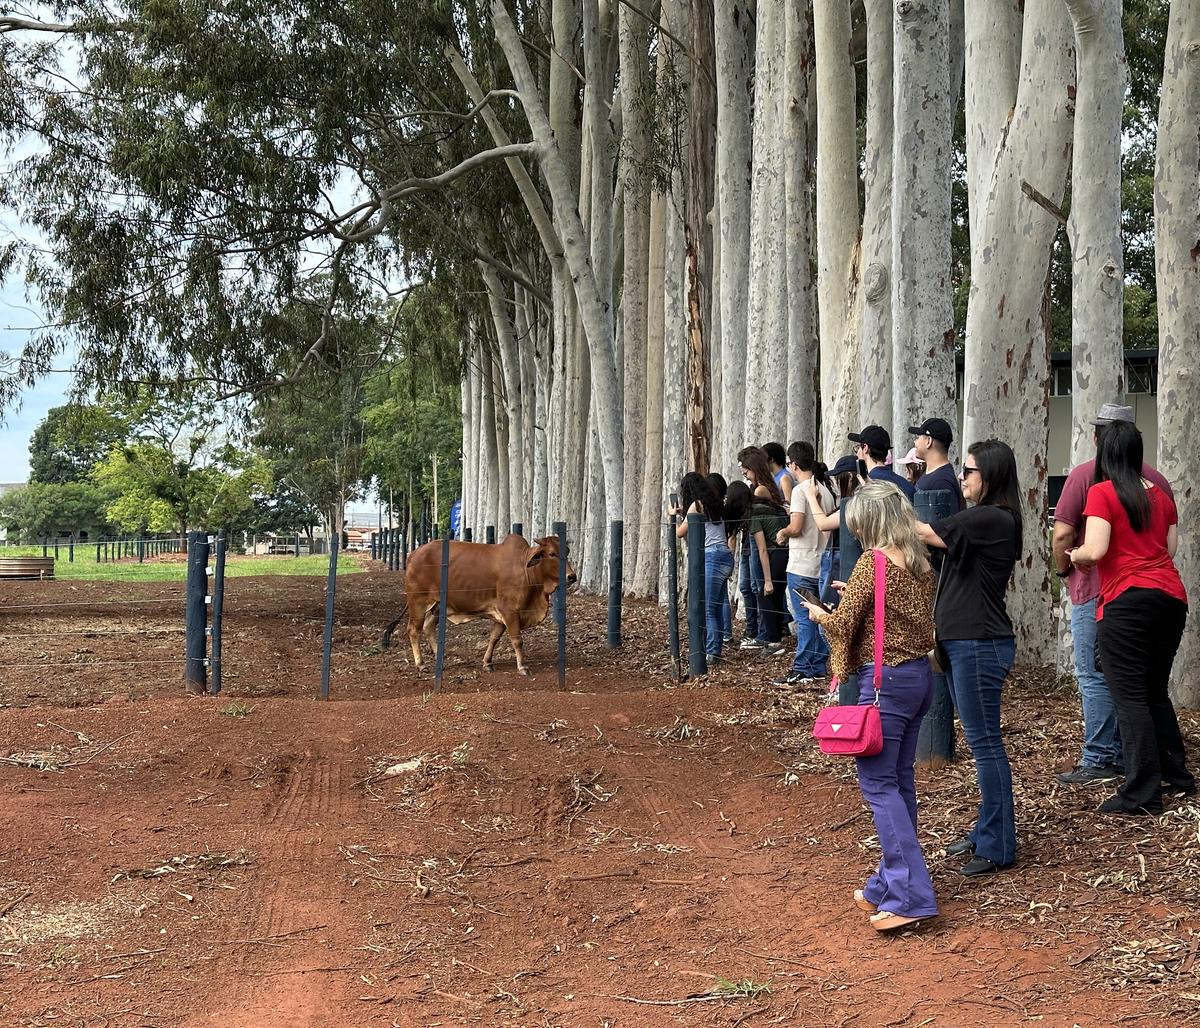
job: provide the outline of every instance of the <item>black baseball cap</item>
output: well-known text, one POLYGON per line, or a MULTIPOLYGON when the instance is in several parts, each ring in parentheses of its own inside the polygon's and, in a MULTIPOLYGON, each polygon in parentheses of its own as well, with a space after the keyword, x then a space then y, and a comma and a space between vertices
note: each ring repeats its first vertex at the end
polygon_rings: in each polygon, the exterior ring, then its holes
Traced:
POLYGON ((850 441, 866 445, 871 449, 877 451, 886 451, 891 449, 891 442, 889 433, 880 425, 869 425, 857 433, 850 433, 848 437, 850 441))
POLYGON ((913 436, 927 435, 948 448, 953 443, 953 432, 949 423, 943 419, 934 417, 925 419, 920 426, 911 427, 907 430, 913 436))

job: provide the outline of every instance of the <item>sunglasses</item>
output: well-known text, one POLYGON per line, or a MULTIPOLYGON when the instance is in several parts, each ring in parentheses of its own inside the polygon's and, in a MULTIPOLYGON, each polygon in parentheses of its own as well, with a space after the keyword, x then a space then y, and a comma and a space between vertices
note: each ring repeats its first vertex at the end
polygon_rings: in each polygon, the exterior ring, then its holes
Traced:
POLYGON ((972 467, 964 465, 961 470, 961 478, 965 480, 973 473, 978 473, 980 469, 977 467, 972 467))

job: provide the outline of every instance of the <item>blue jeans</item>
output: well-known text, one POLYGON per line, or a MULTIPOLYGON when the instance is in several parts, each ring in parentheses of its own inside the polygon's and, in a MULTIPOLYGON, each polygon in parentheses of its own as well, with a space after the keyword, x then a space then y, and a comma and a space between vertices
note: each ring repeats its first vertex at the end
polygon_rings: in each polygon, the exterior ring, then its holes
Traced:
POLYGON ((833 571, 837 551, 828 546, 822 553, 819 583, 819 595, 823 601, 836 605, 840 597, 830 586, 833 579, 833 571))
MULTIPOLYGON (((732 608, 727 583, 719 598, 721 606, 721 616, 722 638, 725 643, 732 641, 733 628, 732 623, 732 608)), ((732 569, 732 552, 730 558, 732 569)))
POLYGON ((710 656, 721 656, 724 633, 724 614, 722 596, 726 606, 728 602, 727 584, 733 570, 733 558, 728 546, 722 545, 705 549, 705 571, 706 653, 710 656))
POLYGON ((1115 707, 1104 674, 1096 668, 1097 623, 1096 618, 1097 599, 1085 603, 1071 606, 1071 620, 1074 654, 1074 669, 1081 697, 1084 726, 1084 742, 1079 764, 1088 767, 1123 767, 1122 746, 1115 707))
POLYGON ((796 593, 796 589, 806 589, 816 592, 819 587, 819 579, 796 575, 789 572, 787 576, 787 593, 795 624, 796 646, 794 660, 790 673, 810 677, 820 677, 826 673, 829 653, 828 646, 817 625, 811 620, 800 596, 796 593))
POLYGON ((1013 864, 1016 854, 1016 838, 1011 771, 1001 734, 1001 707, 1002 685, 1015 657, 1015 641, 1012 637, 968 640, 944 640, 941 644, 949 663, 946 672, 951 694, 976 764, 980 798, 977 822, 969 834, 977 855, 1000 865, 1013 864))
POLYGON ((744 637, 748 639, 757 639, 759 634, 758 593, 761 589, 761 573, 758 568, 757 554, 751 555, 753 543, 748 542, 742 544, 740 563, 739 590, 742 597, 746 623, 744 637))
MULTIPOLYGON (((932 702, 933 684, 928 659, 923 657, 892 667, 885 666, 880 696, 880 713, 884 739, 883 750, 875 756, 855 759, 862 796, 872 810, 882 855, 876 872, 871 875, 863 889, 865 898, 882 910, 908 917, 935 916, 938 910, 929 873, 917 835, 917 807, 913 765, 921 723, 932 702)), ((874 703, 873 664, 868 664, 858 671, 859 704, 874 703)))

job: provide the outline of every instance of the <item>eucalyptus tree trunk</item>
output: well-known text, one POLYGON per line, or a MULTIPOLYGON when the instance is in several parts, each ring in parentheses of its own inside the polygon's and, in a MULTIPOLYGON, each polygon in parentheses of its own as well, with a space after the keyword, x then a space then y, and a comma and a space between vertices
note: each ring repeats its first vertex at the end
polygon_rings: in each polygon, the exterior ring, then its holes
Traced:
POLYGON ((968 213, 972 266, 975 262, 980 238, 979 219, 1000 143, 1016 100, 1022 57, 1022 24, 1024 0, 973 0, 965 7, 964 22, 966 80, 964 97, 965 107, 968 213))
MULTIPOLYGON (((1049 395, 1048 382, 1049 350, 1048 327, 1043 321, 1051 248, 1058 225, 1070 153, 1074 74, 1071 27, 1065 4, 1026 5, 1021 56, 1022 69, 1015 109, 1001 133, 991 166, 975 168, 973 188, 983 203, 976 220, 966 332, 963 444, 991 437, 1003 437, 1014 449, 1021 486, 1026 532, 1008 604, 1016 630, 1021 661, 1049 663, 1054 659, 1049 616, 1048 540, 1045 527, 1049 395)), ((989 65, 967 60, 967 97, 992 89, 989 65)))
MULTIPOLYGON (((688 351, 687 282, 687 259, 682 207, 684 190, 682 170, 675 170, 672 175, 672 190, 665 207, 664 284, 664 381, 663 398, 664 420, 662 468, 663 493, 661 510, 665 510, 669 494, 676 491, 688 465, 688 445, 686 409, 687 355, 688 351)), ((670 550, 664 546, 663 559, 660 563, 659 597, 667 597, 666 573, 670 550)))
POLYGON ((757 8, 751 202, 749 303, 746 336, 747 357, 745 414, 743 436, 747 444, 759 445, 782 438, 786 429, 788 368, 784 364, 789 351, 785 219, 786 203, 783 142, 786 40, 784 0, 760 0, 757 8))
POLYGON ((623 358, 624 388, 624 564, 626 579, 632 584, 640 541, 642 488, 645 466, 659 455, 646 452, 647 388, 647 317, 651 202, 650 148, 653 91, 649 66, 649 38, 645 19, 625 5, 619 7, 619 36, 622 125, 620 186, 624 204, 621 312, 624 337, 623 358))
POLYGON ((715 448, 713 466, 727 476, 732 475, 745 419, 747 301, 749 293, 751 198, 752 81, 754 48, 754 3, 743 0, 727 0, 714 6, 714 31, 717 109, 716 183, 719 245, 721 260, 717 289, 723 324, 720 349, 721 365, 721 432, 715 448))
POLYGON ((710 463, 712 402, 708 344, 711 326, 708 322, 711 310, 712 227, 710 217, 714 197, 715 67, 712 0, 692 0, 690 23, 691 59, 694 64, 688 108, 688 159, 686 167, 684 221, 687 273, 688 346, 687 410, 689 461, 691 468, 702 474, 708 473, 710 463))
POLYGON ((951 202, 952 130, 949 8, 944 0, 896 0, 894 28, 895 85, 894 106, 894 195, 892 260, 894 279, 892 302, 894 384, 892 421, 895 437, 928 416, 939 416, 953 424, 956 415, 954 325, 951 297, 951 202))
POLYGON ((857 405, 858 328, 855 313, 857 299, 859 215, 855 99, 855 74, 851 53, 850 0, 816 0, 814 7, 814 34, 817 116, 816 208, 820 350, 821 450, 832 455, 845 445, 847 433, 859 429, 857 405))
MULTIPOLYGON (((1200 403, 1200 236, 1197 221, 1200 204, 1200 77, 1200 0, 1174 0, 1171 6, 1159 113, 1155 181, 1155 248, 1159 330, 1158 413, 1158 468, 1175 485, 1180 527, 1178 549, 1175 560, 1193 603, 1200 592, 1200 538, 1193 527, 1200 521, 1200 450, 1197 446, 1196 424, 1200 403)), ((1173 667, 1173 690, 1178 702, 1193 708, 1200 706, 1200 642, 1194 621, 1185 634, 1173 667)))
MULTIPOLYGON (((893 149, 896 139, 893 80, 893 0, 866 0, 867 50, 866 140, 863 165, 865 199, 862 238, 863 283, 862 332, 859 389, 860 421, 893 427, 893 438, 906 428, 893 416, 893 363, 896 359, 898 373, 904 373, 919 356, 893 352, 893 238, 892 211, 893 185, 893 149)), ((926 61, 917 69, 896 68, 896 76, 907 84, 926 70, 926 61)), ((899 155, 914 162, 925 159, 923 147, 918 153, 899 155)), ((938 75, 935 71, 930 90, 930 104, 937 102, 932 95, 938 75)), ((948 232, 948 226, 936 226, 948 232)))
POLYGON ((1066 226, 1072 254, 1072 465, 1088 459, 1094 454, 1092 421, 1102 403, 1121 401, 1124 393, 1123 328, 1124 269, 1121 230, 1121 125, 1128 72, 1124 57, 1122 25, 1122 0, 1066 0, 1074 29, 1077 69, 1073 149, 1071 213, 1066 226))
POLYGON ((528 535, 535 523, 534 512, 534 482, 536 475, 534 442, 537 400, 537 378, 535 370, 535 354, 539 347, 537 327, 536 300, 522 287, 517 285, 514 289, 515 304, 514 315, 517 332, 520 385, 522 401, 520 412, 522 423, 521 456, 522 468, 520 476, 521 494, 516 509, 528 535))
MULTIPOLYGON (((578 194, 551 127, 521 41, 501 0, 493 0, 491 7, 494 31, 505 56, 538 150, 538 157, 552 202, 556 228, 575 287, 580 321, 586 335, 591 371, 592 409, 596 417, 609 518, 619 518, 623 488, 623 435, 621 381, 615 360, 611 291, 601 288, 579 213, 578 194)), ((595 14, 595 0, 584 0, 584 46, 589 80, 600 55, 600 41, 594 37, 599 28, 595 14)))
POLYGON ((481 345, 479 353, 481 368, 481 403, 483 414, 481 425, 480 470, 485 484, 485 502, 481 510, 482 520, 481 527, 489 524, 496 525, 500 523, 500 488, 501 478, 499 460, 499 443, 492 357, 487 345, 481 345))
POLYGON ((812 150, 808 128, 808 110, 813 62, 812 29, 807 5, 788 1, 785 6, 785 67, 783 105, 784 242, 786 257, 787 347, 786 376, 787 383, 785 441, 817 440, 817 400, 815 384, 817 358, 812 270, 811 179, 812 150))
POLYGON ((475 523, 478 492, 478 468, 474 464, 478 443, 478 421, 475 408, 477 394, 475 357, 468 342, 469 332, 463 344, 463 367, 460 388, 463 428, 462 493, 461 525, 465 527, 475 523))
POLYGON ((509 295, 492 266, 484 261, 477 261, 484 282, 498 347, 498 356, 502 379, 504 416, 498 429, 500 434, 501 466, 500 507, 506 527, 513 519, 525 517, 522 505, 524 496, 524 415, 521 385, 521 362, 509 295))

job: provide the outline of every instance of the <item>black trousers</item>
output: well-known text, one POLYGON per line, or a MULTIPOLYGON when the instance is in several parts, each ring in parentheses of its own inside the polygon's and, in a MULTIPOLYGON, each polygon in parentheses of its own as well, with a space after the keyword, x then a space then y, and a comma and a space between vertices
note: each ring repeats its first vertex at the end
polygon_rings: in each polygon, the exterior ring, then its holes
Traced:
POLYGON ((762 596, 759 609, 760 625, 760 639, 769 644, 779 643, 782 639, 787 598, 786 568, 788 559, 788 550, 784 548, 768 550, 769 574, 774 587, 771 594, 762 596))
POLYGON ((1180 644, 1188 609, 1186 604, 1157 589, 1132 588, 1105 605, 1096 635, 1104 672, 1116 709, 1124 754, 1126 781, 1120 793, 1130 808, 1143 807, 1153 811, 1161 809, 1161 790, 1164 785, 1193 789, 1196 781, 1186 767, 1183 743, 1176 715, 1168 693, 1168 682, 1173 661, 1180 644))

